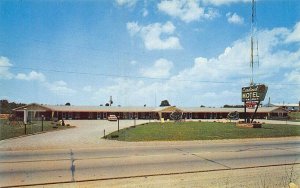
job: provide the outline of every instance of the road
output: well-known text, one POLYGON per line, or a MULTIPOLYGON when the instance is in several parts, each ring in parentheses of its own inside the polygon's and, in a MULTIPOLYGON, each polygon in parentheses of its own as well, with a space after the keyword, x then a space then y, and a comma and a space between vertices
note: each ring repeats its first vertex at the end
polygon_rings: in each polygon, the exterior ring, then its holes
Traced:
POLYGON ((196 174, 188 177, 197 177, 197 173, 221 173, 223 178, 231 179, 231 173, 239 173, 246 170, 246 173, 260 169, 264 169, 266 172, 272 168, 275 172, 277 168, 281 168, 280 172, 285 169, 286 179, 291 179, 299 183, 299 160, 300 142, 296 137, 295 139, 283 140, 278 141, 272 140, 265 140, 243 143, 244 142, 226 143, 197 143, 187 142, 186 144, 172 145, 157 145, 118 147, 85 148, 26 151, 2 151, 0 154, 0 187, 33 185, 44 186, 54 186, 58 183, 71 185, 73 183, 109 182, 111 180, 118 181, 149 177, 149 179, 154 178, 161 177, 165 178, 169 176, 175 177, 191 174, 196 174))

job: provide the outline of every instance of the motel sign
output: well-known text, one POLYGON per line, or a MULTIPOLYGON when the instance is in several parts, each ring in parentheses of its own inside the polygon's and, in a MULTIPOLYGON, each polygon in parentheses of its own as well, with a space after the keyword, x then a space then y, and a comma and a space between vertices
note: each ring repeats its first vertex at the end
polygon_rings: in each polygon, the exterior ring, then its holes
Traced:
POLYGON ((242 90, 242 102, 255 101, 263 101, 266 95, 268 88, 266 85, 262 84, 258 85, 251 85, 247 87, 243 87, 242 90))

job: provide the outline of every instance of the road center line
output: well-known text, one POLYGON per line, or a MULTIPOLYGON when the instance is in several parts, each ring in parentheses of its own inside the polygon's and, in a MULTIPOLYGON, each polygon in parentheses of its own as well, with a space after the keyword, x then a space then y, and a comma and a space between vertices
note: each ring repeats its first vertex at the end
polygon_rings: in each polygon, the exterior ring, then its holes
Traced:
POLYGON ((74 160, 75 162, 74 158, 74 154, 71 148, 70 152, 71 164, 71 168, 70 168, 72 175, 72 180, 70 181, 75 182, 75 177, 74 179, 75 173, 75 169, 74 160))
POLYGON ((215 163, 224 167, 228 169, 232 169, 232 168, 223 164, 209 159, 205 158, 193 153, 191 153, 187 151, 181 150, 183 149, 175 148, 176 149, 187 154, 192 155, 205 160, 210 162, 215 163))
POLYGON ((213 160, 208 159, 206 158, 193 153, 191 155, 195 156, 208 161, 211 162, 218 164, 226 168, 231 169, 232 169, 232 168, 228 166, 221 163, 217 162, 213 160))

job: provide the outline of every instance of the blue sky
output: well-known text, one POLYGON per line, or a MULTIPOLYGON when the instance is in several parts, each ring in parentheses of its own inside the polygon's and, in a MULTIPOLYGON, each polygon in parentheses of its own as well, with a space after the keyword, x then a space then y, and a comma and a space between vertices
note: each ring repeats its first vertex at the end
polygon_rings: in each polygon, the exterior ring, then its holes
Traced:
MULTIPOLYGON (((45 104, 64 104, 68 102, 74 105, 99 105, 108 102, 109 96, 113 96, 114 105, 131 106, 158 106, 161 100, 167 99, 174 106, 222 106, 226 104, 241 104, 241 87, 248 85, 250 80, 250 34, 251 0, 189 0, 153 1, 146 0, 58 1, 10 1, 2 0, 0 6, 0 99, 28 103, 35 102, 45 104)), ((299 103, 300 93, 300 0, 261 0, 256 3, 257 23, 255 34, 259 44, 259 65, 255 65, 254 82, 267 84, 269 88, 267 95, 275 103, 299 103)))

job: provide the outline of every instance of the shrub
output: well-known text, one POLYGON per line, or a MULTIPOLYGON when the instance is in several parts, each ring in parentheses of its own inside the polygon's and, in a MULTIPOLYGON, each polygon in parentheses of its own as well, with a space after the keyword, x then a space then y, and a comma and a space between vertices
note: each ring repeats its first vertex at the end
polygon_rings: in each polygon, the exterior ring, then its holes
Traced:
POLYGON ((120 136, 118 135, 111 135, 111 138, 118 138, 120 136))

